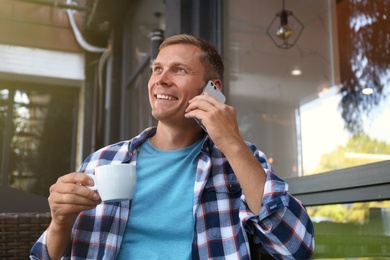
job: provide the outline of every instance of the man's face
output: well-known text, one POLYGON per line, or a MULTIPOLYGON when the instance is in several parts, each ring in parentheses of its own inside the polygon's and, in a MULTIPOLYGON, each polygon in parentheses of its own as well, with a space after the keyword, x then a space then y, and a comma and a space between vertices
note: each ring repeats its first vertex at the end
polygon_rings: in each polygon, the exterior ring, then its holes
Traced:
POLYGON ((201 52, 199 48, 192 45, 177 44, 167 46, 161 49, 152 67, 152 75, 148 83, 149 99, 152 110, 152 115, 158 120, 164 122, 178 124, 189 121, 184 115, 190 99, 200 94, 205 84, 204 78, 204 68, 199 58, 201 52))

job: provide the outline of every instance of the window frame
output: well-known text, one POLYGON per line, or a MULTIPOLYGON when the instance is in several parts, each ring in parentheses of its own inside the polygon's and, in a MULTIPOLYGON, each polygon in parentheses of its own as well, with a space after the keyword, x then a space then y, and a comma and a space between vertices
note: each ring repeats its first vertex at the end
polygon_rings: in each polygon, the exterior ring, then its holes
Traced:
POLYGON ((356 202, 384 200, 390 199, 390 161, 384 161, 375 163, 332 171, 324 173, 302 177, 298 177, 290 178, 285 180, 289 185, 289 189, 290 193, 303 202, 305 206, 309 206, 356 202))

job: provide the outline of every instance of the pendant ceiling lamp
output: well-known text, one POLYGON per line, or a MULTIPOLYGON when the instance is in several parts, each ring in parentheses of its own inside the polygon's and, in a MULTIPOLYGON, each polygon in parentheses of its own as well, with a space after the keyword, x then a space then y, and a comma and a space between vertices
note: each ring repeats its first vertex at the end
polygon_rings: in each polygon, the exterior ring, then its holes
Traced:
POLYGON ((272 21, 268 27, 266 31, 268 36, 270 37, 277 47, 284 49, 288 49, 294 46, 301 34, 304 28, 304 26, 294 15, 291 11, 285 9, 285 0, 282 0, 282 10, 277 13, 272 21))

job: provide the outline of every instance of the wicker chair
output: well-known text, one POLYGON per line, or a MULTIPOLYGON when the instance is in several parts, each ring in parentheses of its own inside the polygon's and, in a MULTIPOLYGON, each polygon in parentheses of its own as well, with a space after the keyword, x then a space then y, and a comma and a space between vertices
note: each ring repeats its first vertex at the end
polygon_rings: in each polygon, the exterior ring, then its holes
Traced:
POLYGON ((48 226, 51 220, 50 213, 0 213, 0 259, 28 259, 29 254, 32 246, 39 237, 48 226))

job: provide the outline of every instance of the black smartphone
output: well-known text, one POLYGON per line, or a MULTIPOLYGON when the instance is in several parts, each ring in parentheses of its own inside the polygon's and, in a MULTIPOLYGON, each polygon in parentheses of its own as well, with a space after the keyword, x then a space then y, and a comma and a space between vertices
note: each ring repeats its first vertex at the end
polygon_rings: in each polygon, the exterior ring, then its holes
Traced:
MULTIPOLYGON (((211 96, 212 96, 222 103, 225 103, 226 99, 222 92, 219 89, 215 84, 213 81, 209 80, 203 90, 202 93, 206 92, 211 96)), ((207 131, 204 125, 196 118, 194 118, 196 122, 200 125, 205 132, 207 132, 207 131)))

